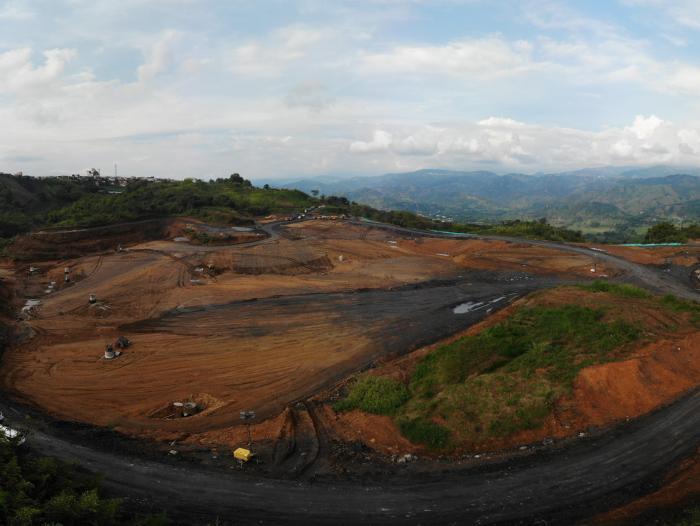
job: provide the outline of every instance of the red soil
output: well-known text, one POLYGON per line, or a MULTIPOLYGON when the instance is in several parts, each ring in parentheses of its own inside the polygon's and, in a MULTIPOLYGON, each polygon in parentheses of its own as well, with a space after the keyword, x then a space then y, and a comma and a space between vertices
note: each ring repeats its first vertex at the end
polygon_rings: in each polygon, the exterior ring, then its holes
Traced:
MULTIPOLYGON (((635 300, 606 297, 606 304, 618 302, 620 306, 614 316, 622 314, 629 321, 644 327, 652 343, 641 344, 634 349, 629 349, 616 361, 583 369, 575 381, 572 395, 558 400, 555 409, 541 429, 520 432, 504 439, 484 439, 469 448, 474 451, 489 451, 512 448, 522 444, 537 443, 548 437, 563 438, 585 432, 592 426, 602 427, 640 416, 669 403, 700 384, 700 331, 687 321, 687 315, 666 314, 646 307, 640 302, 634 307, 635 300)), ((421 358, 439 346, 463 336, 473 334, 502 321, 523 305, 546 305, 553 306, 572 303, 592 307, 599 306, 599 295, 575 289, 564 288, 535 294, 520 300, 467 330, 377 368, 371 374, 385 375, 407 382, 412 370, 421 358)), ((375 440, 369 445, 382 452, 394 446, 395 440, 391 433, 399 433, 392 420, 387 418, 377 419, 359 412, 352 412, 351 425, 357 430, 367 430, 375 440), (391 437, 384 443, 380 437, 391 437)))

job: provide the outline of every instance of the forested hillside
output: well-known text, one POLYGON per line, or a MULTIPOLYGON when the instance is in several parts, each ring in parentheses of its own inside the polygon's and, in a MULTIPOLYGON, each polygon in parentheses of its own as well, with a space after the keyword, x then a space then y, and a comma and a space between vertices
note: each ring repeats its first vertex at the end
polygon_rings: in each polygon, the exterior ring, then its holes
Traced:
POLYGON ((287 186, 320 193, 342 195, 351 200, 380 209, 399 209, 463 223, 490 223, 508 220, 535 220, 544 216, 552 224, 583 232, 599 241, 622 241, 642 238, 647 228, 660 221, 700 221, 700 180, 697 169, 687 169, 679 174, 674 167, 653 167, 644 169, 615 170, 611 168, 552 174, 511 174, 499 175, 488 171, 464 172, 441 170, 429 170, 336 180, 307 179, 288 182, 287 186))
POLYGON ((95 226, 135 220, 185 214, 208 214, 220 209, 226 210, 231 221, 245 221, 247 217, 275 212, 286 212, 312 205, 315 200, 301 191, 266 188, 257 188, 236 173, 225 179, 206 181, 188 179, 184 181, 145 179, 118 179, 99 177, 56 177, 38 178, 0 174, 0 238, 8 238, 37 227, 66 226, 95 226))

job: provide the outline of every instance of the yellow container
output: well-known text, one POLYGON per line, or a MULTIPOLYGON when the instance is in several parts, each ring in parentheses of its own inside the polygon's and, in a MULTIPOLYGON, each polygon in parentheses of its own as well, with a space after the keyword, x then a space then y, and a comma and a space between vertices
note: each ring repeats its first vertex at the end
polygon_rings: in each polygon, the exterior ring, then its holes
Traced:
POLYGON ((243 462, 247 462, 253 458, 254 454, 250 450, 243 448, 237 448, 233 453, 234 458, 243 462))

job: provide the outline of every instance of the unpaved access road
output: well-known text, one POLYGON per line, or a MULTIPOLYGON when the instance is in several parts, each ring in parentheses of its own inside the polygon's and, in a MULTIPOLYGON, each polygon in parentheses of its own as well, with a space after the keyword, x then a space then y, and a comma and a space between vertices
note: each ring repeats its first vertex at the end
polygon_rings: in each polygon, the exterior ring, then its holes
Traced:
POLYGON ((571 524, 572 520, 606 509, 634 496, 648 492, 667 468, 692 454, 700 441, 700 392, 696 391, 678 402, 600 439, 581 442, 572 447, 537 457, 427 478, 398 481, 384 485, 308 483, 253 478, 241 473, 223 473, 187 464, 175 465, 128 457, 77 445, 53 435, 38 432, 31 437, 31 446, 43 453, 76 462, 90 470, 105 473, 104 486, 113 493, 146 502, 151 509, 167 509, 174 518, 184 524, 205 524, 219 518, 219 524, 531 524, 571 524))
MULTIPOLYGON (((575 518, 587 516, 649 492, 669 468, 695 452, 700 444, 700 391, 696 390, 673 404, 636 421, 619 427, 596 439, 585 439, 570 446, 527 457, 433 476, 406 477, 379 484, 282 481, 249 477, 244 473, 225 473, 186 463, 163 463, 75 444, 58 431, 36 431, 28 443, 39 452, 80 463, 84 468, 105 474, 104 486, 114 494, 130 497, 152 509, 167 509, 174 518, 185 524, 209 523, 219 518, 219 524, 397 524, 520 524, 543 523, 570 524, 575 518)), ((544 242, 505 238, 512 241, 595 255, 627 270, 632 278, 656 290, 669 292, 691 299, 697 299, 699 295, 671 277, 613 256, 581 247, 544 242)), ((23 410, 0 400, 0 408, 13 421, 22 420, 23 410)), ((436 234, 400 229, 418 235, 436 234)))
POLYGON ((352 221, 353 224, 364 225, 410 235, 437 237, 449 239, 474 239, 500 241, 524 244, 590 256, 599 261, 605 262, 626 272, 625 281, 632 281, 650 288, 658 292, 669 293, 685 299, 700 301, 700 292, 696 290, 691 290, 686 283, 682 283, 672 274, 638 264, 599 249, 597 250, 579 245, 559 243, 543 240, 526 239, 503 236, 451 233, 435 231, 425 231, 376 222, 358 221, 352 221))

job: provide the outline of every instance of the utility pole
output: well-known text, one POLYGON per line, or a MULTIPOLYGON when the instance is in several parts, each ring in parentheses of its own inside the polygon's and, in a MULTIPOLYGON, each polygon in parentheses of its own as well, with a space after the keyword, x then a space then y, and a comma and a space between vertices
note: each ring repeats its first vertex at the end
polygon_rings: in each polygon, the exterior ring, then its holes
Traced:
POLYGON ((251 423, 252 420, 255 419, 256 415, 255 411, 251 410, 246 411, 242 410, 239 414, 240 414, 240 419, 246 424, 248 435, 248 448, 250 449, 252 445, 251 423))

